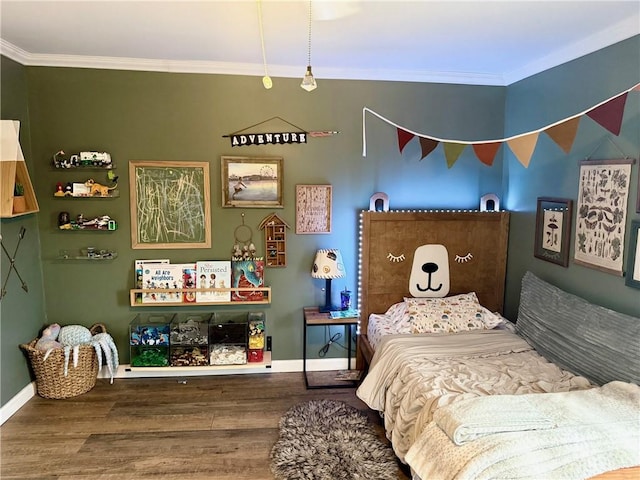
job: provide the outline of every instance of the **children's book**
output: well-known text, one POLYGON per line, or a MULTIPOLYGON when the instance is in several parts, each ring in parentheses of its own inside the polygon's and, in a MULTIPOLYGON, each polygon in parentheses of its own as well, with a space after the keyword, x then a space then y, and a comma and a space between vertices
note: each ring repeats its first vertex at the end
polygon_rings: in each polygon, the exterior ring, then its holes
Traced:
MULTIPOLYGON (((188 264, 182 264, 182 269, 183 289, 196 289, 196 278, 197 280, 196 263, 190 263, 188 264)), ((196 303, 196 292, 186 292, 182 292, 183 303, 196 303)))
MULTIPOLYGON (((231 262, 227 260, 213 260, 209 261, 200 261, 196 262, 196 289, 231 288, 231 262)), ((196 302, 229 302, 231 299, 231 292, 209 291, 211 292, 196 292, 196 302)))
POLYGON ((164 303, 169 302, 178 303, 182 303, 182 292, 168 292, 162 290, 175 289, 183 289, 183 271, 182 264, 145 264, 143 267, 143 289, 152 291, 145 291, 142 296, 142 303, 164 303))
MULTIPOLYGON (((250 260, 231 260, 232 274, 232 284, 233 288, 241 288, 246 289, 254 287, 264 287, 264 266, 265 264, 263 259, 254 259, 250 260)), ((245 290, 241 291, 232 291, 232 301, 242 302, 251 301, 262 301, 265 293, 261 290, 245 290)))
MULTIPOLYGON (((171 260, 167 259, 152 259, 148 260, 134 260, 134 289, 143 289, 143 265, 148 264, 169 264, 171 260)), ((137 303, 142 303, 142 293, 136 293, 135 298, 137 303)))

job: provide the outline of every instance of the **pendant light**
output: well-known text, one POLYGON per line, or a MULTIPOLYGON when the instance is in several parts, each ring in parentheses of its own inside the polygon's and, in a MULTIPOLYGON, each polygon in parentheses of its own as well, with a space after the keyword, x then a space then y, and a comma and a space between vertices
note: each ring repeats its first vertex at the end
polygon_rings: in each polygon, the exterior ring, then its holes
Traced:
POLYGON ((262 82, 265 89, 271 89, 273 85, 272 80, 268 73, 264 37, 262 15, 262 0, 257 0, 257 4, 259 25, 262 52, 264 69, 264 75, 262 79, 262 82))
POLYGON ((312 11, 312 5, 310 0, 309 3, 309 11, 308 34, 308 63, 306 71, 301 84, 301 88, 309 92, 313 91, 317 88, 317 84, 315 79, 312 73, 311 60, 311 33, 312 11))

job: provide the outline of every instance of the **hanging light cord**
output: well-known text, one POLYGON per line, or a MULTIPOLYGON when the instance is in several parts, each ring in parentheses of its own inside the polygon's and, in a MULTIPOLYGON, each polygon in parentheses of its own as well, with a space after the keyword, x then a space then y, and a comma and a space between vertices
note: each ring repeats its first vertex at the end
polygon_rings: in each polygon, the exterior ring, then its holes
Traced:
POLYGON ((308 61, 307 65, 311 67, 311 37, 312 15, 312 1, 310 0, 309 3, 309 9, 308 30, 308 61))
POLYGON ((271 88, 271 80, 268 73, 266 55, 266 50, 265 46, 263 26, 262 11, 262 0, 257 0, 259 27, 262 54, 263 60, 264 71, 265 77, 264 75, 263 81, 265 88, 271 88))

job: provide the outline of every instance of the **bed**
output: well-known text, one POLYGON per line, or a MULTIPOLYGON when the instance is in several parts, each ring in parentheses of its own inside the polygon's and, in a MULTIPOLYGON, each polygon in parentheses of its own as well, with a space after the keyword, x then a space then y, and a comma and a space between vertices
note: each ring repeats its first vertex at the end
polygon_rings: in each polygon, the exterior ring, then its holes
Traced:
POLYGON ((508 212, 363 212, 361 220, 361 282, 359 303, 362 312, 358 350, 359 366, 368 371, 356 394, 384 418, 385 430, 398 457, 410 466, 415 478, 586 478, 602 474, 602 478, 640 478, 640 468, 627 468, 640 464, 640 396, 637 385, 640 380, 640 319, 599 308, 554 287, 529 272, 524 276, 518 322, 515 326, 502 317, 508 229, 508 212), (450 426, 477 426, 477 417, 465 418, 459 415, 466 408, 474 411, 476 404, 482 413, 482 431, 491 433, 457 446, 454 440, 459 430, 450 426), (435 252, 437 260, 425 262, 419 252, 424 245, 443 245, 446 252, 435 252), (592 416, 571 416, 573 406, 578 404, 590 405, 585 411, 592 416), (438 316, 446 311, 445 327, 430 317, 435 311, 438 316), (434 272, 448 269, 449 277, 445 282, 434 272), (447 295, 440 298, 435 290, 442 286, 447 295), (597 439, 617 439, 603 446, 597 439), (554 416, 544 409, 555 404, 554 416), (427 319, 420 316, 421 309, 427 309, 427 319), (530 445, 537 445, 536 453, 529 453, 530 445), (576 423, 583 429, 580 434, 575 433, 576 423), (416 271, 424 277, 416 282, 416 271), (612 419, 604 424, 599 418, 612 419), (417 318, 418 329, 411 324, 417 318), (481 405, 488 401, 501 403, 481 405))

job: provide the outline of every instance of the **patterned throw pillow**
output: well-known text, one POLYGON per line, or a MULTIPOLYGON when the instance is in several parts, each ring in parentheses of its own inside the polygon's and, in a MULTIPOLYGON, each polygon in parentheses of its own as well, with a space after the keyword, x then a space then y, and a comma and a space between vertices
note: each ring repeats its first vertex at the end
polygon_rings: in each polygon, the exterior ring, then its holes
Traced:
POLYGON ((407 307, 407 314, 412 327, 412 333, 451 333, 479 329, 491 329, 502 323, 502 318, 480 305, 474 292, 471 293, 441 298, 406 299, 407 307))

